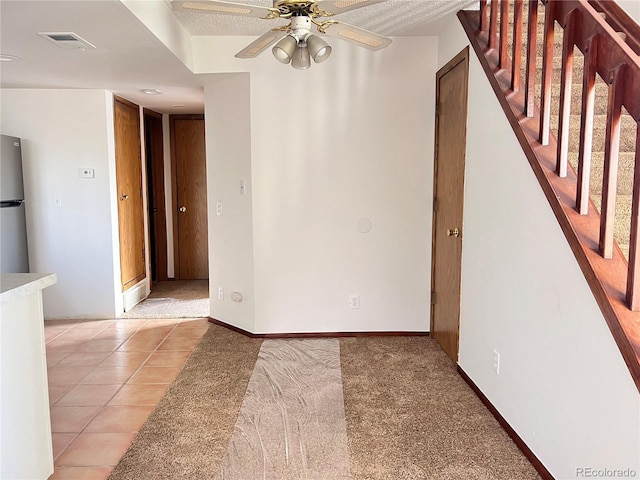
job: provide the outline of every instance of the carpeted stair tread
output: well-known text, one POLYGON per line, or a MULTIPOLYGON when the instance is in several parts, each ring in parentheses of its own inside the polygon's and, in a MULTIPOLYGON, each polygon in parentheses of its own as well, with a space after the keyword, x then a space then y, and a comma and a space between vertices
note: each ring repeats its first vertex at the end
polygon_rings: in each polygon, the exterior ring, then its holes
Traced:
MULTIPOLYGON (((631 196, 633 187, 633 165, 627 166, 629 163, 633 164, 634 155, 630 153, 621 155, 619 160, 621 163, 618 174, 617 193, 619 195, 626 195, 631 196)), ((604 167, 602 160, 598 161, 594 161, 591 167, 590 184, 590 192, 592 196, 599 196, 602 191, 602 183, 604 167)), ((577 157, 574 157, 573 161, 577 161, 577 157)))
MULTIPOLYGON (((629 152, 635 152, 636 127, 636 123, 630 115, 622 115, 621 120, 620 147, 620 153, 629 152)), ((593 144, 593 152, 604 152, 606 136, 606 114, 594 115, 593 144)), ((569 134, 570 140, 569 146, 570 150, 578 152, 579 146, 581 117, 577 114, 572 114, 570 120, 570 130, 569 134)), ((559 119, 557 115, 551 117, 551 128, 556 132, 558 127, 559 119)))

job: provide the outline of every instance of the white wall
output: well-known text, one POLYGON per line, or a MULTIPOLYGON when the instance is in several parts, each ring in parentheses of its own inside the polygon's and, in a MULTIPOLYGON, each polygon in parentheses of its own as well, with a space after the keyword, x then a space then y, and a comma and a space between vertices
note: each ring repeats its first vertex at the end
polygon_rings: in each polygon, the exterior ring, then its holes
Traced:
POLYGON ((248 331, 255 331, 254 305, 254 279, 252 198, 251 127, 248 74, 220 75, 218 81, 205 87, 205 103, 208 200, 209 238, 209 280, 212 317, 248 331), (243 302, 231 302, 230 295, 234 291, 243 293, 243 302), (216 213, 216 202, 222 202, 222 216, 216 213), (240 195, 240 180, 245 181, 245 195, 240 195), (218 300, 218 290, 222 286, 224 293, 224 301, 218 300))
POLYGON ((113 99, 111 93, 100 90, 50 90, 2 89, 1 133, 22 138, 30 265, 32 272, 52 272, 58 274, 58 283, 44 292, 45 318, 112 318, 123 309, 118 288, 120 278, 117 241, 117 206, 115 202, 115 156, 113 146, 113 99), (79 178, 78 169, 89 166, 95 170, 95 179, 79 178), (62 203, 59 208, 53 204, 57 195, 62 203))
POLYGON ((630 17, 636 21, 636 23, 640 23, 640 1, 636 0, 618 0, 617 2, 626 12, 630 17))
MULTIPOLYGON (((250 156, 251 166, 255 316, 253 332, 425 331, 429 329, 431 206, 433 160, 434 84, 437 46, 435 38, 397 38, 388 49, 374 53, 336 40, 332 57, 308 71, 297 71, 276 61, 269 52, 249 62, 232 58, 250 39, 200 39, 194 40, 194 63, 200 72, 250 70, 250 90, 229 87, 226 110, 211 108, 209 100, 219 86, 211 85, 205 92, 207 107, 208 156, 215 156, 221 144, 211 141, 215 116, 224 115, 217 123, 234 122, 234 105, 239 104, 245 130, 245 98, 250 95, 250 133, 241 140, 250 143, 250 156), (373 227, 369 233, 359 233, 355 226, 362 217, 370 218, 373 227), (360 294, 361 306, 357 311, 347 308, 349 294, 360 294)), ((235 256, 245 249, 243 236, 225 249, 215 248, 223 229, 210 222, 212 294, 221 286, 230 292, 229 277, 237 274, 233 268, 222 268, 216 257, 235 256)), ((208 172, 236 193, 239 179, 234 170, 208 172)), ((226 321, 239 326, 247 322, 225 298, 226 321)), ((221 310, 220 302, 212 295, 212 315, 221 310)), ((228 199, 211 196, 210 201, 228 199)), ((231 221, 227 213, 221 222, 231 221)))
MULTIPOLYGON (((640 396, 582 273, 472 49, 471 54, 465 195, 460 342, 460 365, 557 479, 577 479, 577 467, 640 469, 640 396), (500 375, 492 373, 493 349, 501 354, 500 375)), ((442 66, 468 43, 462 28, 456 21, 441 37, 438 64, 442 66)))
POLYGON ((121 0, 122 4, 126 6, 161 42, 189 68, 193 70, 192 52, 189 34, 175 16, 170 6, 167 2, 153 2, 146 0, 121 0))

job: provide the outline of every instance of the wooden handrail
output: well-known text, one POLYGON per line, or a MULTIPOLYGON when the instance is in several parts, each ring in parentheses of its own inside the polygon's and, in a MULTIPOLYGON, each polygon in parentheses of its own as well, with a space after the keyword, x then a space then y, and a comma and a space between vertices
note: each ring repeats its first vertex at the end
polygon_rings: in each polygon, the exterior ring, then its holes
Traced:
MULTIPOLYGON (((596 71, 607 83, 612 81, 615 70, 621 65, 625 65, 625 71, 620 79, 625 85, 624 90, 621 94, 622 105, 636 121, 640 120, 640 60, 640 56, 632 49, 631 45, 640 42, 640 32, 638 37, 631 36, 635 30, 628 29, 624 40, 608 22, 614 22, 618 24, 615 17, 608 15, 606 20, 602 18, 587 0, 555 0, 548 2, 556 4, 554 15, 555 19, 562 24, 562 20, 572 11, 577 9, 581 14, 581 28, 576 30, 575 45, 584 53, 592 37, 597 36, 601 44, 601 51, 607 54, 598 55, 596 59, 596 71)), ((609 11, 613 11, 613 7, 609 6, 609 11)))
POLYGON ((640 386, 640 313, 640 265, 640 27, 613 2, 602 0, 541 0, 544 5, 544 24, 540 94, 540 103, 535 105, 536 45, 538 30, 538 0, 529 0, 525 78, 520 79, 523 38, 521 26, 523 5, 521 0, 480 0, 480 12, 460 12, 459 17, 545 193, 590 286, 639 390, 640 386), (614 240, 614 231, 622 113, 624 108, 637 123, 634 175, 631 208, 629 258, 627 263, 614 240), (598 75, 608 86, 602 193, 599 214, 590 201, 590 181, 595 111, 595 88, 598 75), (554 31, 557 24, 563 30, 558 131, 552 132, 552 90, 554 58, 554 31), (575 47, 584 55, 581 108, 579 112, 570 111, 575 47), (568 163, 570 116, 580 115, 580 137, 577 172, 568 163), (507 25, 511 3, 513 6, 513 49, 507 53, 507 25))
POLYGON ((640 55, 640 27, 616 2, 609 0, 589 0, 589 4, 598 12, 605 14, 607 21, 616 32, 624 33, 625 41, 636 54, 640 55))

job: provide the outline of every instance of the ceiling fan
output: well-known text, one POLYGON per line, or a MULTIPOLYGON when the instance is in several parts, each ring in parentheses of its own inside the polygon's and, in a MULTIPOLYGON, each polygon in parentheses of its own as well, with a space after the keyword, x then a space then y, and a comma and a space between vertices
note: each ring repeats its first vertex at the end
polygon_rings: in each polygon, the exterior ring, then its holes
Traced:
POLYGON ((340 22, 331 18, 335 15, 382 2, 387 0, 273 0, 273 7, 256 6, 217 0, 172 0, 172 7, 177 10, 251 17, 269 20, 281 18, 290 20, 289 24, 271 29, 235 55, 238 58, 254 58, 274 43, 278 42, 271 50, 277 60, 285 64, 291 64, 293 68, 304 70, 311 66, 311 58, 317 63, 321 63, 330 56, 332 49, 322 38, 312 32, 313 25, 319 34, 342 39, 356 45, 375 51, 388 47, 392 40, 352 25, 340 22))

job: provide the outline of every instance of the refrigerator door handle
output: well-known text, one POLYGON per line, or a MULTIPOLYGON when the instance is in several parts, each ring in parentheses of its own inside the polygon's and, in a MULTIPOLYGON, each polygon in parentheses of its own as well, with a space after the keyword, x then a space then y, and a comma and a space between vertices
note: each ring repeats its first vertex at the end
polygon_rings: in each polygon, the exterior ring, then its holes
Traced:
POLYGON ((24 202, 24 200, 10 200, 6 201, 0 201, 0 208, 6 208, 17 207, 21 206, 24 202))

